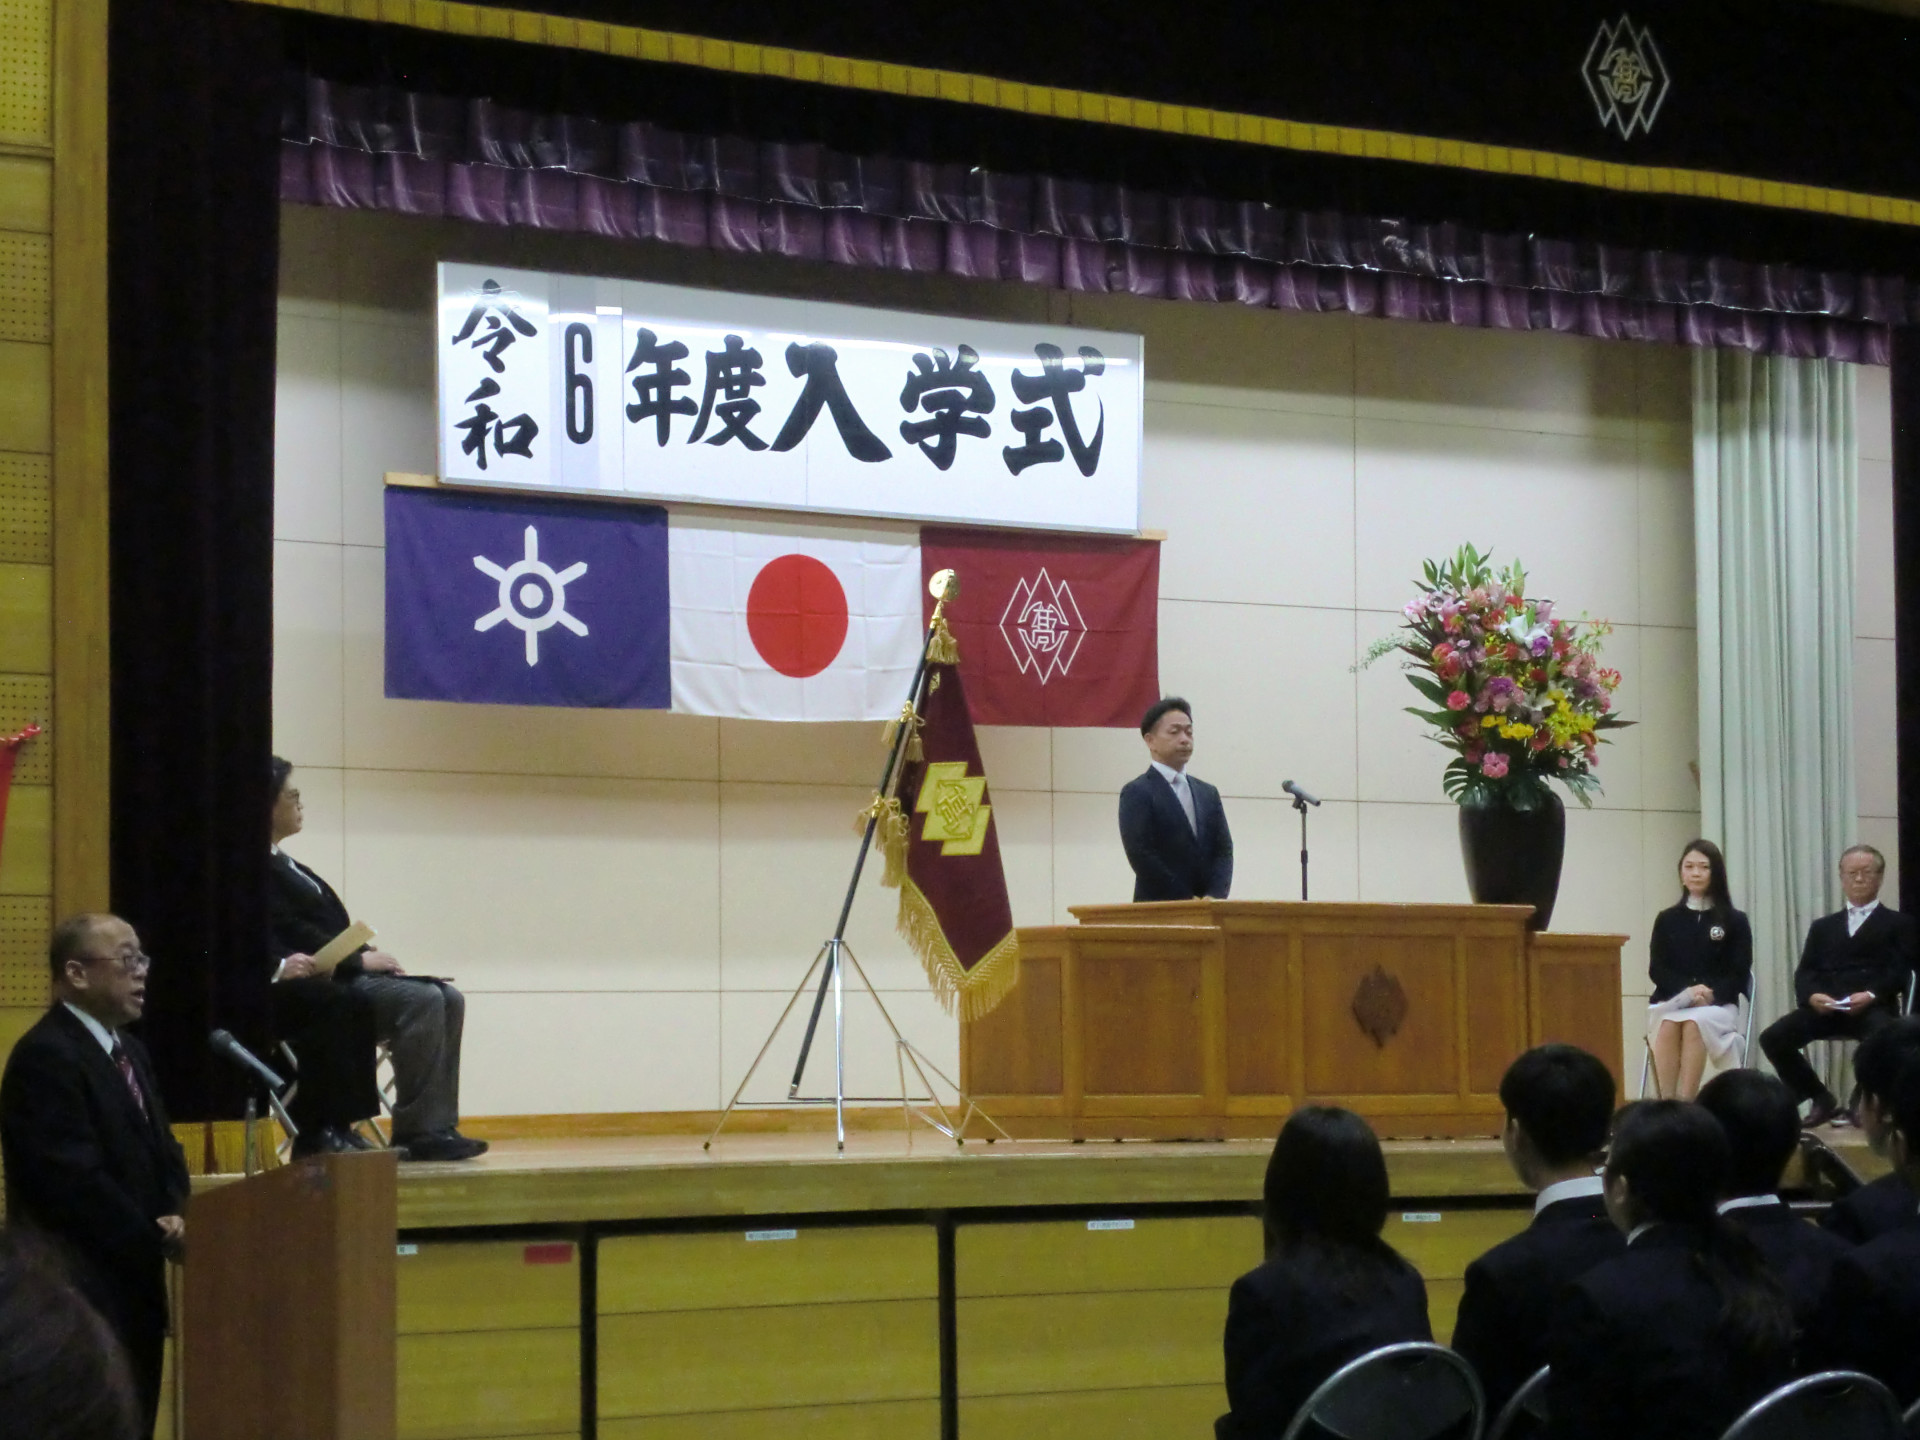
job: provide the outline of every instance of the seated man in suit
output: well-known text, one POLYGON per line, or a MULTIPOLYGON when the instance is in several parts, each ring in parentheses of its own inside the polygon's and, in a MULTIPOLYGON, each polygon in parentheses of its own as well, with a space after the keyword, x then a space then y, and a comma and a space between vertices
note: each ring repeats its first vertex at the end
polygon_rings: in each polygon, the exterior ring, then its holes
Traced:
POLYGON ((1614 1108, 1615 1086, 1612 1074, 1598 1058, 1569 1044, 1547 1044, 1527 1051, 1508 1067, 1499 1089, 1507 1117, 1502 1142, 1515 1173, 1537 1196, 1530 1228, 1492 1249, 1468 1266, 1451 1347, 1472 1363, 1484 1386, 1490 1421, 1546 1359, 1546 1338, 1556 1296, 1567 1284, 1600 1263, 1626 1252, 1626 1240, 1608 1217, 1599 1168, 1614 1108))
POLYGON ((1119 818, 1123 847, 1136 876, 1134 902, 1228 897, 1232 875, 1232 840, 1217 788, 1185 774, 1193 749, 1193 727, 1189 703, 1180 697, 1166 697, 1148 709, 1140 725, 1150 758, 1149 770, 1125 786, 1120 795, 1119 818))
POLYGON ((1839 870, 1846 903, 1844 910, 1818 919, 1810 926, 1794 983, 1800 1007, 1766 1028, 1760 1043, 1771 1064, 1799 1102, 1812 1101, 1805 1125, 1811 1129, 1830 1122, 1839 1111, 1839 1104, 1802 1055, 1812 1040, 1838 1037, 1863 1039, 1895 1018, 1899 996, 1911 982, 1915 966, 1920 960, 1920 926, 1909 916, 1888 909, 1877 902, 1885 869, 1885 858, 1870 845, 1855 845, 1841 854, 1839 870))
POLYGON ((172 1134, 145 1047, 122 1028, 141 1018, 150 963, 132 927, 115 915, 82 913, 54 928, 49 950, 53 1005, 13 1047, 0 1082, 0 1152, 4 1158, 7 1222, 46 1237, 68 1268, 71 1281, 123 1345, 142 1420, 140 1434, 151 1436, 157 1411, 169 1314, 165 1262, 182 1257, 189 1180, 183 1152, 172 1134))
MULTIPOLYGON (((338 963, 330 982, 348 986, 370 1005, 377 1037, 390 1043, 397 1092, 393 1116, 393 1142, 412 1160, 466 1160, 486 1152, 487 1143, 463 1136, 457 1131, 459 1072, 465 998, 448 982, 407 976, 395 958, 370 946, 338 963)), ((273 796, 270 872, 270 924, 274 953, 281 958, 280 982, 312 978, 312 956, 351 924, 344 905, 329 885, 279 848, 303 827, 300 793, 290 783, 292 764, 276 756, 272 758, 273 796)))
MULTIPOLYGON (((1859 1097, 1854 1118, 1874 1153, 1885 1158, 1892 1121, 1888 1096, 1908 1056, 1920 1055, 1920 1017, 1907 1016, 1881 1028, 1856 1049, 1854 1071, 1859 1097)), ((1920 1226, 1920 1198, 1897 1169, 1834 1201, 1822 1219, 1823 1227, 1851 1244, 1862 1245, 1892 1230, 1920 1226)))
MULTIPOLYGON (((1803 1369, 1843 1368, 1864 1371, 1889 1385, 1903 1409, 1920 1398, 1920 1292, 1920 1226, 1906 1225, 1846 1253, 1835 1263, 1828 1289, 1805 1333, 1803 1369)), ((1886 1152, 1912 1192, 1920 1192, 1920 1054, 1909 1051, 1904 1053, 1885 1101, 1888 1118, 1886 1152)))
POLYGON ((1834 1262, 1850 1248, 1846 1242, 1795 1215, 1777 1191, 1782 1176, 1797 1147, 1800 1133, 1797 1105, 1782 1081, 1758 1071, 1743 1068, 1723 1072, 1700 1091, 1697 1102, 1718 1119, 1729 1143, 1732 1161, 1726 1199, 1718 1207, 1722 1215, 1745 1231, 1761 1251, 1792 1304, 1797 1322, 1804 1328, 1826 1288, 1834 1262))

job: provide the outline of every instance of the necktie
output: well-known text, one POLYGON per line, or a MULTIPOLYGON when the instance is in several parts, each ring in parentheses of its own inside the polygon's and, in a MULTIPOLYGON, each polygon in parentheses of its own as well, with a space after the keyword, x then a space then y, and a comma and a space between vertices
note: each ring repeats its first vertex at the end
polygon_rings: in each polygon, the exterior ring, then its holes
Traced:
POLYGON ((111 1056, 144 1119, 148 1114, 144 1096, 129 1057, 117 1038, 111 1051, 111 1056))
POLYGON ((1197 818, 1193 799, 1184 773, 1176 773, 1172 781, 1173 790, 1191 829, 1197 836, 1197 818))

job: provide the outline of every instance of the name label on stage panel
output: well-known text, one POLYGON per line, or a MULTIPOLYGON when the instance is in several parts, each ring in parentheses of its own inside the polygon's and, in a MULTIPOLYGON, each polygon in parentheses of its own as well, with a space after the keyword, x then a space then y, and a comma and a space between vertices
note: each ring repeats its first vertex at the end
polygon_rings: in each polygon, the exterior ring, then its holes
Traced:
POLYGON ((776 1241, 787 1241, 796 1240, 798 1235, 797 1229, 769 1229, 765 1230, 752 1230, 745 1232, 745 1239, 749 1242, 776 1241))
POLYGON ((1402 1223, 1440 1223, 1444 1216, 1439 1212, 1403 1212, 1401 1216, 1402 1223))
POLYGON ((419 1245, 410 1243, 396 1244, 396 1257, 404 1257, 417 1256, 419 1252, 419 1245))
POLYGON ((1132 1231, 1135 1227, 1135 1221, 1131 1219, 1107 1219, 1103 1220, 1091 1220, 1087 1222, 1087 1231, 1132 1231))
POLYGON ((1143 419, 1143 337, 1053 325, 987 321, 443 261, 438 268, 437 342, 439 474, 459 483, 786 510, 1129 534, 1138 531, 1143 419))

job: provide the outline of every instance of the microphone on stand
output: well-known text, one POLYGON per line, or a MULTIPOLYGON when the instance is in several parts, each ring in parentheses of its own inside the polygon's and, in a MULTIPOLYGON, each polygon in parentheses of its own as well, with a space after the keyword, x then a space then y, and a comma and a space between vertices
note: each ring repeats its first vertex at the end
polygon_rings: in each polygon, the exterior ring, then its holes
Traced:
POLYGON ((1322 803, 1318 798, 1301 788, 1292 779, 1283 781, 1282 790, 1294 797, 1296 801, 1317 807, 1322 803))
POLYGON ((1304 903, 1308 898, 1308 873, 1309 857, 1307 839, 1307 819, 1309 806, 1318 807, 1321 803, 1320 799, 1298 786, 1292 779, 1283 781, 1282 790, 1293 797, 1293 808, 1299 812, 1301 824, 1300 868, 1301 872, 1301 899, 1304 903))
POLYGON ((255 1056, 229 1032, 223 1029, 216 1029, 209 1035, 210 1045, 214 1052, 252 1073, 276 1093, 284 1089, 287 1083, 280 1075, 255 1056))

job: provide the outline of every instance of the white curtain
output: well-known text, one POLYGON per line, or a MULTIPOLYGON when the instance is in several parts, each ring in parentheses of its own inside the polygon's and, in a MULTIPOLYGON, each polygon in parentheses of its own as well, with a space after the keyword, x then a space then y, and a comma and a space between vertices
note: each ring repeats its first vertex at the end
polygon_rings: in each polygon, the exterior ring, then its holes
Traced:
POLYGON ((1702 831, 1725 850, 1734 902, 1751 919, 1755 948, 1757 1030, 1794 1005, 1791 975, 1809 921, 1838 907, 1837 856, 1856 836, 1852 706, 1856 494, 1855 377, 1851 366, 1835 361, 1757 357, 1734 350, 1694 351, 1694 470, 1702 831))

